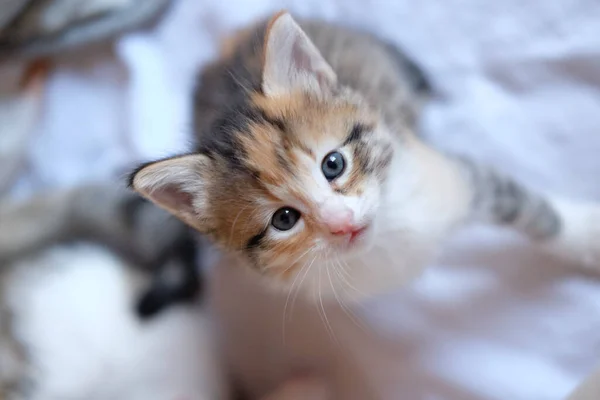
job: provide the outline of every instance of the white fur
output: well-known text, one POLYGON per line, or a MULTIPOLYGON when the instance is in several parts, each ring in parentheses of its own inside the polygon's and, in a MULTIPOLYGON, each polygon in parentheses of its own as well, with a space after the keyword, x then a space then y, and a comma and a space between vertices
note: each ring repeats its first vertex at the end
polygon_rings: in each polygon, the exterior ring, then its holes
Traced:
POLYGON ((29 370, 36 382, 30 400, 177 400, 181 399, 200 400, 222 399, 225 395, 207 319, 199 307, 173 309, 156 320, 146 324, 140 323, 133 314, 133 294, 130 276, 122 262, 103 250, 89 245, 73 248, 55 248, 18 264, 9 278, 7 295, 10 307, 16 315, 15 332, 31 354, 29 370))
MULTIPOLYGON (((436 152, 417 142, 406 142, 394 153, 402 155, 393 158, 387 183, 383 189, 375 187, 371 188, 354 205, 352 198, 343 196, 347 206, 352 206, 356 215, 363 218, 367 215, 372 219, 372 225, 356 250, 338 250, 336 255, 314 259, 313 255, 336 247, 329 243, 313 248, 313 252, 306 256, 304 266, 296 271, 296 275, 281 289, 290 291, 299 289, 320 303, 323 298, 353 300, 360 300, 401 286, 422 271, 448 233, 468 214, 469 196, 464 180, 455 166, 436 152)), ((315 187, 320 194, 332 190, 328 187, 315 187)))
POLYGON ((561 230, 559 235, 551 240, 541 244, 544 250, 579 265, 600 271, 600 204, 581 203, 557 198, 552 198, 551 203, 558 213, 562 221, 561 230))
POLYGON ((402 155, 394 157, 383 196, 377 210, 371 248, 365 252, 343 262, 347 274, 332 274, 326 270, 327 266, 320 266, 319 274, 338 276, 336 288, 321 276, 314 278, 323 293, 332 296, 341 295, 356 300, 399 287, 422 271, 427 261, 432 257, 440 242, 448 232, 467 213, 466 191, 458 185, 457 172, 447 165, 442 158, 432 151, 419 144, 406 144, 395 153, 402 155))
MULTIPOLYGON (((269 185, 269 190, 283 200, 286 204, 265 204, 264 222, 267 227, 273 214, 281 206, 288 206, 296 208, 303 215, 311 213, 325 225, 328 220, 343 219, 346 213, 352 214, 351 223, 359 227, 373 222, 376 216, 377 207, 380 203, 380 193, 381 189, 376 177, 372 176, 365 182, 362 196, 356 196, 342 195, 335 192, 323 174, 322 167, 322 161, 326 155, 334 151, 339 151, 344 157, 346 165, 344 173, 336 180, 341 186, 346 182, 353 167, 353 153, 346 148, 340 147, 340 143, 334 140, 325 140, 313 148, 317 162, 313 158, 306 156, 302 151, 297 151, 296 156, 303 161, 298 171, 298 178, 302 183, 305 195, 314 207, 309 208, 306 204, 293 197, 283 188, 269 185)), ((282 232, 270 228, 269 237, 276 240, 286 240, 291 236, 300 232, 304 229, 305 224, 302 218, 290 231, 282 232)), ((336 243, 331 243, 326 238, 316 238, 317 248, 324 250, 336 243)), ((310 261, 310 253, 305 257, 310 261)), ((324 236, 330 235, 324 230, 324 236)), ((330 238, 332 242, 336 242, 335 239, 330 238)))
MULTIPOLYGON (((338 251, 336 255, 314 259, 313 255, 334 247, 331 243, 323 243, 306 256, 305 264, 283 289, 291 292, 299 289, 320 303, 325 298, 351 300, 360 300, 401 286, 420 272, 435 254, 441 243, 458 225, 468 219, 471 197, 467 182, 456 165, 434 150, 415 140, 408 140, 394 153, 402 155, 394 157, 386 185, 380 198, 374 194, 379 192, 377 188, 367 191, 364 197, 375 215, 372 226, 358 251, 338 251)), ((557 238, 541 243, 544 249, 564 259, 600 270, 600 206, 553 199, 551 203, 556 209, 562 221, 561 232, 557 238)), ((344 197, 344 205, 352 208, 356 215, 366 215, 360 209, 362 199, 344 197)), ((313 197, 333 196, 331 189, 318 184, 319 180, 315 179, 313 197)))

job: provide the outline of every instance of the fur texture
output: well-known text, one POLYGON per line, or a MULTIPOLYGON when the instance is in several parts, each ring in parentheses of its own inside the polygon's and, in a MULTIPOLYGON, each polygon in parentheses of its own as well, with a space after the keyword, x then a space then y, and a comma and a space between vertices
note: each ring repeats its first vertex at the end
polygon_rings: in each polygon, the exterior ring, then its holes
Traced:
MULTIPOLYGON (((29 363, 29 354, 19 341, 13 327, 13 321, 23 317, 23 312, 18 312, 18 297, 7 294, 12 292, 12 283, 21 272, 23 264, 31 265, 31 269, 40 270, 51 269, 52 252, 47 250, 57 245, 77 241, 86 241, 110 249, 105 253, 118 255, 124 260, 122 265, 137 266, 137 274, 147 287, 134 289, 143 292, 136 305, 137 317, 148 318, 176 302, 188 302, 196 299, 200 286, 200 277, 196 269, 198 252, 200 248, 184 225, 164 212, 138 196, 116 185, 108 184, 91 184, 66 190, 41 194, 23 203, 5 201, 0 206, 0 273, 0 379, 0 391, 21 389, 24 376, 31 373, 23 367, 29 363)), ((64 250, 60 258, 72 262, 68 255, 72 254, 75 260, 78 253, 64 250)), ((92 255, 89 260, 82 256, 86 263, 95 263, 92 255)))
POLYGON ((0 218, 3 222, 0 232, 0 263, 7 264, 54 244, 76 241, 86 241, 105 246, 154 277, 151 287, 140 300, 137 311, 142 318, 152 316, 170 303, 194 299, 200 288, 200 282, 196 262, 201 246, 195 241, 191 232, 179 221, 140 197, 117 185, 111 184, 90 184, 65 190, 41 194, 23 203, 4 202, 0 207, 0 218))
MULTIPOLYGON (((23 203, 4 203, 0 205, 0 321, 0 399, 12 400, 91 399, 146 399, 188 398, 194 400, 231 398, 213 335, 210 318, 199 302, 190 302, 197 298, 200 280, 196 268, 202 256, 185 226, 138 196, 117 186, 108 184, 92 184, 37 196, 23 203), (175 308, 146 324, 139 317, 154 316, 167 307, 180 302, 192 303, 190 309, 175 308), (158 365, 152 357, 162 357, 158 365), (137 303, 137 314, 132 308, 137 303)), ((269 399, 293 400, 309 393, 316 399, 326 399, 322 382, 312 377, 299 377, 274 390, 269 399)))
POLYGON ((132 309, 139 289, 138 284, 145 280, 141 271, 101 246, 83 244, 72 246, 51 246, 7 264, 3 281, 2 302, 14 317, 9 326, 5 325, 4 315, 0 315, 0 324, 7 327, 0 338, 0 357, 12 362, 0 370, 0 392, 5 400, 95 400, 174 399, 187 398, 191 400, 226 399, 227 391, 215 346, 208 314, 198 305, 188 308, 173 308, 148 323, 141 322, 132 309), (20 352, 6 353, 11 349, 2 345, 18 341, 20 352))
MULTIPOLYGON (((222 58, 203 72, 196 97, 197 150, 184 155, 143 165, 130 177, 133 189, 212 239, 225 252, 225 263, 247 267, 267 277, 272 286, 289 291, 298 288, 311 296, 360 298, 396 287, 421 270, 450 231, 464 223, 479 220, 510 226, 541 243, 550 243, 570 257, 576 248, 569 241, 571 236, 587 237, 595 232, 591 225, 579 226, 566 209, 504 176, 466 160, 442 154, 425 145, 415 133, 415 123, 423 96, 419 89, 426 87, 410 64, 387 44, 367 34, 321 22, 301 21, 299 25, 285 12, 240 33, 226 43, 222 58), (333 167, 340 169, 332 179, 328 174, 333 167)), ((591 238, 584 247, 590 264, 597 265, 599 242, 591 238)), ((581 211, 596 223, 597 211, 581 211)))

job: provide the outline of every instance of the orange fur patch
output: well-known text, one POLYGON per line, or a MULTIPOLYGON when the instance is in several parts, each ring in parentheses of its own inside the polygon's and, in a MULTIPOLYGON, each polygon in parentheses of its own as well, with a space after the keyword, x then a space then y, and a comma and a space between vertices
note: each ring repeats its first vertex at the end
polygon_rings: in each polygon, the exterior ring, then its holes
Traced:
MULTIPOLYGON (((301 203, 308 212, 302 215, 305 228, 283 240, 270 240, 267 234, 261 247, 253 250, 258 265, 267 266, 263 273, 285 279, 291 277, 304 262, 311 261, 301 257, 321 236, 328 234, 312 215, 317 215, 316 204, 311 204, 310 195, 303 186, 302 177, 310 176, 310 171, 302 171, 307 166, 300 161, 298 153, 305 153, 315 162, 320 164, 315 155, 323 140, 338 142, 341 147, 355 123, 371 124, 374 116, 362 114, 355 105, 348 104, 332 105, 308 97, 302 93, 274 99, 255 93, 251 98, 251 106, 265 115, 265 120, 251 121, 237 136, 243 155, 243 166, 253 173, 253 179, 246 178, 218 184, 220 193, 214 196, 212 213, 217 221, 215 234, 222 245, 230 249, 244 250, 246 243, 267 228, 272 214, 280 207, 291 206, 284 199, 291 199, 301 203), (269 189, 276 188, 277 194, 269 189)), ((362 184, 365 177, 355 161, 354 167, 344 185, 339 187, 333 182, 333 187, 348 195, 359 195, 362 191, 362 184)), ((228 171, 223 171, 223 176, 229 176, 228 171)))

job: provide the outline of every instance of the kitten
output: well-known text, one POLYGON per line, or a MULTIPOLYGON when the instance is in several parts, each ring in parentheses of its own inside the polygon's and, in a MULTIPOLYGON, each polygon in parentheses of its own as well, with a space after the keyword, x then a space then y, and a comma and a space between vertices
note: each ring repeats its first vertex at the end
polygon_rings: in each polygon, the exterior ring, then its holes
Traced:
POLYGON ((308 296, 343 296, 355 300, 397 287, 427 264, 443 239, 459 226, 472 221, 485 221, 517 229, 547 250, 596 268, 600 260, 600 206, 577 205, 533 192, 500 173, 463 158, 443 154, 426 145, 414 132, 425 84, 409 61, 387 44, 370 35, 319 21, 296 21, 284 11, 271 19, 242 31, 225 46, 221 59, 203 70, 195 97, 196 147, 188 153, 144 164, 131 174, 130 184, 134 190, 208 237, 223 251, 222 263, 251 270, 265 277, 264 282, 289 292, 295 286, 308 296))
POLYGON ((193 238, 193 234, 185 225, 134 193, 113 184, 87 184, 70 189, 41 194, 28 201, 21 203, 5 202, 0 205, 0 218, 3 222, 0 227, 0 265, 4 265, 54 244, 72 241, 87 241, 105 246, 134 265, 138 266, 153 276, 151 287, 140 299, 136 310, 141 318, 151 317, 172 303, 194 299, 200 288, 200 282, 196 264, 200 247, 193 238), (171 266, 179 271, 171 271, 171 266))
MULTIPOLYGON (((142 293, 136 305, 137 315, 144 319, 152 317, 173 304, 195 300, 201 287, 200 276, 197 270, 197 252, 201 249, 193 240, 191 232, 181 223, 150 203, 129 191, 112 184, 92 184, 65 190, 42 194, 22 203, 6 201, 0 204, 0 295, 0 391, 12 388, 22 380, 26 363, 26 353, 13 336, 12 327, 13 312, 4 297, 15 266, 27 261, 54 245, 75 241, 88 241, 106 247, 126 260, 128 265, 137 266, 150 278, 151 283, 142 293)), ((39 260, 28 262, 38 265, 41 270, 46 269, 42 256, 39 260)))

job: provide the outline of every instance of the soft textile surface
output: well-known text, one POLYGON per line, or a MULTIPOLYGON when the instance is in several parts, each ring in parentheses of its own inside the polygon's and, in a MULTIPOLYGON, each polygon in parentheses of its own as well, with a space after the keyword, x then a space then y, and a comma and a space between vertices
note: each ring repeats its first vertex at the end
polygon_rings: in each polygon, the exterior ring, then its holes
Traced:
MULTIPOLYGON (((429 74, 438 95, 423 119, 423 131, 438 145, 473 155, 519 177, 529 185, 582 198, 600 200, 600 101, 600 3, 592 0, 519 1, 485 2, 472 0, 374 1, 355 0, 221 1, 180 0, 156 30, 127 36, 117 42, 114 51, 85 60, 63 60, 48 83, 44 116, 31 147, 29 168, 14 191, 18 196, 45 187, 119 176, 132 161, 167 155, 186 146, 190 123, 189 97, 196 68, 214 54, 218 36, 259 16, 285 6, 300 15, 313 15, 366 27, 401 45, 429 74)), ((256 292, 231 271, 220 271, 216 281, 223 286, 217 302, 229 315, 242 314, 227 321, 243 329, 237 365, 247 370, 247 378, 258 392, 282 376, 281 363, 318 361, 325 372, 345 383, 346 398, 465 399, 526 400, 563 399, 600 359, 600 285, 598 279, 582 275, 532 251, 527 245, 508 233, 489 230, 470 230, 454 240, 437 264, 406 289, 369 303, 360 312, 379 333, 366 333, 333 308, 328 311, 338 344, 333 343, 314 309, 305 311, 300 304, 286 330, 286 346, 281 346, 282 302, 256 292), (270 362, 271 368, 251 368, 256 359, 270 362), (293 356, 307 348, 303 357, 293 356)))
POLYGON ((592 400, 597 399, 600 395, 600 369, 598 369, 588 376, 588 377, 577 389, 571 396, 568 400, 592 400))

